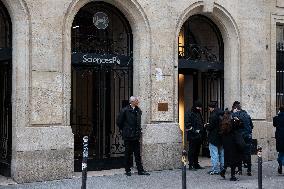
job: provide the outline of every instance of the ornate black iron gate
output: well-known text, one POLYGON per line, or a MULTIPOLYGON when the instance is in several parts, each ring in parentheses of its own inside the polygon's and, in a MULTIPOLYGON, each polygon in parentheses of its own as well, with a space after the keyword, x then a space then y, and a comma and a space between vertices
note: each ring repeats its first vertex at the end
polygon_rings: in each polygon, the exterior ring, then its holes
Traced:
POLYGON ((0 175, 10 176, 11 157, 12 147, 12 108, 11 104, 12 82, 12 52, 11 48, 12 36, 11 37, 12 26, 10 18, 8 12, 0 0, 0 175))
POLYGON ((203 113, 205 120, 208 120, 209 114, 208 110, 207 112, 208 103, 211 102, 216 102, 219 108, 223 109, 224 107, 224 75, 222 70, 218 70, 220 71, 210 71, 202 73, 202 99, 204 107, 203 113))
POLYGON ((84 135, 89 135, 89 149, 88 170, 98 170, 124 167, 124 145, 122 139, 121 134, 116 125, 116 118, 122 107, 128 104, 128 99, 132 94, 133 87, 132 80, 133 65, 132 58, 132 35, 129 23, 117 8, 109 4, 101 2, 93 2, 86 5, 79 11, 74 20, 72 28, 72 90, 71 123, 75 141, 75 171, 81 171, 82 139, 84 135))
POLYGON ((284 104, 284 43, 278 43, 276 48, 277 52, 276 65, 276 109, 277 107, 276 112, 278 112, 280 106, 284 104))
POLYGON ((203 112, 204 120, 207 121, 209 116, 209 112, 207 111, 207 107, 210 102, 216 102, 219 108, 224 108, 224 66, 223 62, 217 61, 216 56, 208 51, 209 50, 198 45, 189 45, 186 49, 182 46, 178 46, 181 51, 179 53, 179 73, 187 75, 192 75, 194 87, 193 88, 194 91, 192 92, 194 101, 200 99, 198 100, 202 100, 203 107, 203 112))
POLYGON ((11 60, 6 60, 8 61, 0 61, 0 115, 0 174, 7 176, 11 175, 10 174, 11 152, 12 132, 12 124, 11 126, 12 121, 11 119, 12 111, 11 107, 12 75, 11 60))
POLYGON ((128 99, 132 92, 132 66, 124 67, 108 67, 108 68, 100 66, 96 67, 87 67, 74 65, 72 69, 72 127, 75 139, 75 160, 80 160, 76 165, 80 166, 80 162, 82 149, 81 143, 82 137, 86 135, 90 137, 89 144, 89 160, 90 168, 94 170, 117 168, 123 166, 124 147, 120 132, 116 126, 116 118, 121 108, 128 103, 128 99))
POLYGON ((209 102, 213 101, 217 103, 219 108, 224 108, 224 46, 222 36, 220 31, 213 21, 205 16, 201 15, 194 15, 189 18, 184 24, 180 32, 178 41, 179 69, 179 73, 193 74, 194 91, 193 92, 193 100, 202 100, 203 106, 203 115, 205 120, 207 121, 209 114, 207 110, 207 106, 209 102), (211 37, 206 37, 207 34, 211 37))

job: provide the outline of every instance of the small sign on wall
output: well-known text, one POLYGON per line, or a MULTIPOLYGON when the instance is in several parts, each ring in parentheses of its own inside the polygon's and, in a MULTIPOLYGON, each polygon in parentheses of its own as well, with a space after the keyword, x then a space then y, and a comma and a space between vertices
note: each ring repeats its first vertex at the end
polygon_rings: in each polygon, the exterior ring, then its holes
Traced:
POLYGON ((168 103, 158 103, 158 111, 168 111, 168 103))

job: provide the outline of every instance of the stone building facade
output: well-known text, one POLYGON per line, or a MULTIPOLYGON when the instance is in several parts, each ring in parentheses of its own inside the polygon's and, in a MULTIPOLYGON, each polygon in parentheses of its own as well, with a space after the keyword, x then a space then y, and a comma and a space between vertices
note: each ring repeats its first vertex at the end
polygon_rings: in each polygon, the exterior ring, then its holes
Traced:
MULTIPOLYGON (((76 166, 76 153, 80 147, 80 136, 88 135, 94 138, 90 143, 90 154, 95 159, 116 164, 121 154, 112 153, 113 148, 121 145, 114 136, 120 141, 119 133, 115 127, 115 116, 131 94, 139 96, 141 103, 143 128, 142 147, 143 162, 147 170, 159 170, 176 168, 180 166, 182 143, 183 113, 185 109, 191 106, 193 101, 202 96, 204 105, 211 100, 217 101, 222 108, 229 107, 237 99, 253 118, 255 127, 252 135, 263 148, 264 161, 275 159, 275 150, 274 129, 271 122, 283 94, 276 87, 283 84, 283 78, 278 79, 276 70, 277 54, 277 43, 283 41, 284 5, 283 0, 240 0, 236 1, 220 0, 178 0, 174 1, 164 0, 157 1, 143 0, 39 0, 1 0, 0 10, 6 14, 5 21, 1 21, 0 45, 0 61, 11 66, 10 88, 5 88, 1 94, 6 100, 1 102, 2 108, 11 99, 10 106, 1 109, 1 113, 5 112, 7 129, 5 143, 1 145, 6 172, 17 182, 28 182, 72 177, 76 166), (217 70, 220 75, 212 94, 205 88, 211 85, 203 79, 210 70, 217 70), (191 48, 190 43, 199 45, 193 60, 200 60, 191 65, 182 67, 182 59, 191 60, 192 51, 185 49, 186 44, 191 48), (116 39, 106 46, 106 35, 116 39), (121 74, 115 75, 121 67, 125 75, 121 78, 121 74), (10 56, 9 61, 1 57, 10 56), (82 67, 79 63, 88 62, 82 67), (213 68, 209 69, 212 61, 213 68), (190 56, 186 57, 188 51, 190 56)), ((95 160, 93 167, 98 165, 95 160)))

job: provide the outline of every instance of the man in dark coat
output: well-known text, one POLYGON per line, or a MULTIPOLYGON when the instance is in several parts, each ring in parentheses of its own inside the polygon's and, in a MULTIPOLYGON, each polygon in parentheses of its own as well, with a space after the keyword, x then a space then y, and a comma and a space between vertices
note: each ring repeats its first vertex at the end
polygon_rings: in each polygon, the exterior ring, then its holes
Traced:
POLYGON ((141 118, 142 112, 140 108, 138 107, 139 101, 137 97, 131 96, 129 100, 130 103, 131 104, 122 109, 117 119, 117 124, 119 128, 122 132, 122 137, 124 141, 125 149, 125 168, 126 174, 127 176, 131 176, 131 167, 132 161, 131 163, 132 158, 131 157, 133 153, 134 153, 136 165, 138 170, 138 175, 150 175, 143 168, 141 160, 140 149, 141 127, 141 118))
POLYGON ((276 128, 275 136, 276 140, 276 149, 278 153, 278 165, 279 163, 278 169, 278 173, 281 174, 282 174, 282 167, 284 163, 284 106, 282 106, 279 108, 279 112, 278 115, 273 118, 273 126, 277 127, 276 128))
MULTIPOLYGON (((235 110, 234 108, 232 117, 239 119, 241 127, 240 127, 239 131, 241 134, 246 144, 246 145, 243 151, 243 155, 242 159, 245 164, 246 164, 247 168, 247 175, 249 176, 253 175, 251 173, 251 165, 252 167, 251 160, 251 155, 252 137, 252 133, 253 125, 252 120, 249 114, 244 110, 243 111, 240 104, 238 104, 235 106, 235 110)), ((239 167, 239 171, 241 171, 241 167, 239 167)))
POLYGON ((215 102, 211 102, 208 106, 210 111, 209 124, 206 125, 206 129, 208 130, 208 138, 210 154, 211 157, 212 169, 209 173, 210 175, 219 174, 224 168, 224 150, 222 146, 221 137, 219 131, 219 126, 221 118, 222 114, 223 116, 223 111, 217 108, 217 106, 215 102))
POLYGON ((187 133, 187 139, 189 143, 188 155, 189 165, 189 170, 192 170, 201 169, 203 168, 199 165, 198 158, 202 141, 202 136, 204 132, 204 122, 201 113, 202 107, 202 103, 198 101, 196 101, 192 107, 191 111, 187 111, 185 115, 185 125, 187 133))

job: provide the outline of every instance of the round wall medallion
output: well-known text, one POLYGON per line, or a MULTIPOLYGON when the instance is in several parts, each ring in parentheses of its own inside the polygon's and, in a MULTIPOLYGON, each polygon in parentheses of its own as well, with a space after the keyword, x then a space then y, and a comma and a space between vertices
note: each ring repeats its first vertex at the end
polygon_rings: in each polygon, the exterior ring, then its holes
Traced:
POLYGON ((103 12, 98 12, 94 14, 93 19, 93 24, 99 29, 106 29, 108 27, 109 21, 108 16, 103 12))

